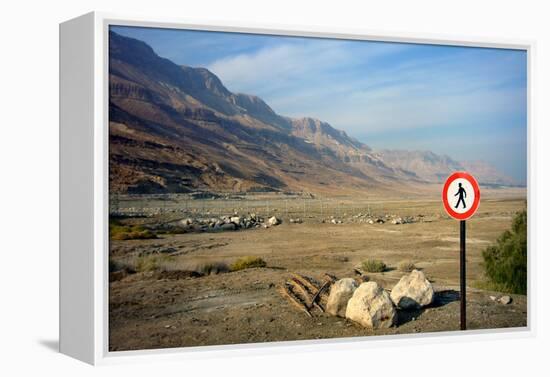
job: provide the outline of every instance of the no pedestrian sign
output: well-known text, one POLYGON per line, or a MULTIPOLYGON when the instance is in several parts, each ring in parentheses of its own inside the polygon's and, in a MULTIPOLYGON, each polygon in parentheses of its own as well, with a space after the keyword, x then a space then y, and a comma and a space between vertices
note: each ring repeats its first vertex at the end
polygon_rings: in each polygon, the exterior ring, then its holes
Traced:
POLYGON ((450 216, 458 220, 465 220, 473 216, 479 207, 480 197, 480 190, 477 182, 473 176, 465 172, 455 172, 447 178, 443 188, 442 197, 445 210, 450 216))
POLYGON ((449 176, 445 182, 442 193, 442 199, 446 212, 452 217, 460 221, 460 329, 465 331, 467 327, 466 314, 466 220, 475 214, 479 206, 480 198, 480 190, 477 182, 474 177, 465 172, 455 172, 449 176))

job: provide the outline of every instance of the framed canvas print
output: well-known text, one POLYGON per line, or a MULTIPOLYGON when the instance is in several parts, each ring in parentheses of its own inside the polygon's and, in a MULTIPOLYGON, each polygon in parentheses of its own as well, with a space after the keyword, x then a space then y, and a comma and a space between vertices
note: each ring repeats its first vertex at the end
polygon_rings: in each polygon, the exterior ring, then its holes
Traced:
POLYGON ((236 352, 301 347, 340 347, 351 342, 365 347, 374 340, 399 342, 434 335, 446 340, 453 335, 480 337, 531 332, 529 213, 530 43, 422 38, 414 35, 379 35, 350 31, 253 28, 242 25, 211 25, 124 17, 94 13, 60 24, 61 151, 60 351, 90 363, 170 354, 179 357, 197 352, 236 352))

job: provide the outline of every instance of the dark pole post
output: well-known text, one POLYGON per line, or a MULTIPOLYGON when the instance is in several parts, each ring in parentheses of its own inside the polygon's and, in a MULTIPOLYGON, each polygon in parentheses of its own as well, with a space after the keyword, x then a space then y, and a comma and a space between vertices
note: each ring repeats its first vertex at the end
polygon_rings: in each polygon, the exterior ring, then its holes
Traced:
POLYGON ((460 330, 466 330, 466 221, 461 219, 460 224, 460 330))

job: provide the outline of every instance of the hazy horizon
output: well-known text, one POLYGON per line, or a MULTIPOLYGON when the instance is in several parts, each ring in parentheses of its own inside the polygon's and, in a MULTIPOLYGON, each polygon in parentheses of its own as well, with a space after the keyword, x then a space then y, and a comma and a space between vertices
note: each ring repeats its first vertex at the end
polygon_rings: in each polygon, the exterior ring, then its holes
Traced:
POLYGON ((278 114, 295 117, 311 116, 327 122, 375 149, 429 150, 439 154, 445 154, 458 161, 486 161, 522 184, 526 184, 527 156, 527 60, 525 51, 481 48, 276 36, 134 27, 111 27, 114 32, 144 41, 159 55, 179 64, 207 68, 219 77, 230 91, 258 95, 278 114))

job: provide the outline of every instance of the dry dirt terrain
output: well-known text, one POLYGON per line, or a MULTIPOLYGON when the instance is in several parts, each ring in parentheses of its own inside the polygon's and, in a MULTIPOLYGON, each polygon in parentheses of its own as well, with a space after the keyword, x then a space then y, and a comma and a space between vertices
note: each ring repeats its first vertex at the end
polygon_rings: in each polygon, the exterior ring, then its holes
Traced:
MULTIPOLYGON (((459 326, 459 224, 444 214, 440 201, 432 199, 367 199, 340 198, 332 200, 292 199, 265 196, 255 200, 248 198, 231 201, 215 200, 161 200, 150 197, 128 198, 116 203, 119 212, 129 208, 142 210, 156 207, 155 213, 142 217, 125 217, 119 220, 122 224, 142 224, 148 226, 177 221, 189 217, 211 216, 256 211, 263 216, 276 215, 283 220, 282 225, 232 231, 159 234, 157 239, 141 240, 111 240, 110 260, 123 265, 135 263, 137 258, 158 257, 162 262, 160 267, 141 272, 112 274, 109 292, 110 347, 111 351, 292 340, 334 338, 373 335, 419 333, 458 330, 459 326), (295 273, 321 281, 325 272, 338 277, 358 277, 354 269, 368 258, 383 260, 389 268, 383 273, 367 273, 365 279, 376 281, 389 291, 405 273, 397 269, 400 262, 411 261, 429 277, 437 292, 435 301, 430 307, 411 311, 398 310, 398 326, 381 330, 365 329, 343 318, 333 317, 314 308, 310 317, 299 310, 280 294, 279 287, 295 273), (188 272, 207 262, 231 263, 242 256, 255 256, 264 259, 268 266, 196 277, 188 272), (413 222, 394 225, 391 221, 395 217, 410 218, 413 222), (367 218, 382 218, 386 222, 369 224, 367 218), (289 218, 299 218, 303 223, 291 223, 289 218)), ((513 302, 505 306, 491 299, 503 294, 475 289, 475 282, 483 278, 481 252, 510 226, 513 215, 526 207, 525 193, 520 191, 494 192, 487 190, 476 216, 467 222, 467 241, 468 329, 522 327, 527 325, 527 296, 511 295, 513 302)))

